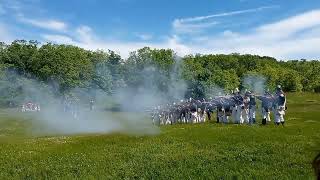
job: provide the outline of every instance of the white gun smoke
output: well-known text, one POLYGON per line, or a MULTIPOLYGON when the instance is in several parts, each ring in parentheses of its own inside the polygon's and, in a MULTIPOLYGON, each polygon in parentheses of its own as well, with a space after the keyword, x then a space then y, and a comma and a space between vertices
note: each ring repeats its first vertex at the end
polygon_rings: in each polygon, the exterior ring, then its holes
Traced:
MULTIPOLYGON (((14 89, 19 89, 19 94, 11 94, 10 101, 18 102, 20 111, 20 105, 29 101, 41 105, 41 111, 36 113, 32 113, 32 125, 33 123, 32 133, 39 135, 62 134, 100 133, 112 133, 116 132, 133 134, 150 135, 159 133, 159 128, 153 125, 149 117, 144 116, 147 113, 134 113, 138 111, 142 112, 147 108, 157 105, 184 98, 186 90, 186 84, 180 76, 180 72, 181 58, 176 58, 169 79, 167 92, 160 91, 157 85, 157 80, 165 74, 159 74, 159 70, 152 66, 145 67, 141 73, 144 78, 142 83, 137 92, 130 87, 116 89, 114 94, 110 96, 100 89, 89 89, 75 88, 68 93, 72 95, 72 102, 77 112, 76 117, 69 112, 65 112, 64 107, 65 95, 58 95, 57 90, 57 83, 51 82, 55 85, 48 85, 39 81, 25 77, 13 72, 8 72, 6 78, 0 80, 1 85, 0 92, 4 92, 11 88, 14 89), (90 111, 89 101, 93 94, 96 98, 94 111, 90 111), (110 111, 106 110, 107 106, 111 107, 118 104, 118 112, 110 111)), ((12 116, 14 116, 18 113, 13 113, 12 116)), ((163 77, 164 80, 169 78, 163 77)))
POLYGON ((244 76, 242 80, 242 85, 244 88, 245 89, 252 91, 256 94, 263 94, 265 90, 266 86, 266 78, 263 76, 259 74, 248 74, 244 76))

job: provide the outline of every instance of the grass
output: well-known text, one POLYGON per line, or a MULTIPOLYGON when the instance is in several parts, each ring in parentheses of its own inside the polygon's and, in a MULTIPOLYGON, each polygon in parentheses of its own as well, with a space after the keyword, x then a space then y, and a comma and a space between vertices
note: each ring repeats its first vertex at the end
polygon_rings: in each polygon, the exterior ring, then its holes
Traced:
POLYGON ((8 116, 8 110, 0 110, 0 179, 131 179, 261 179, 314 179, 311 161, 320 151, 320 94, 289 94, 286 127, 277 127, 272 124, 265 126, 256 125, 252 126, 242 125, 224 125, 211 123, 192 125, 179 125, 160 127, 160 134, 150 136, 115 134, 81 134, 69 136, 36 136, 29 132, 34 126, 32 118, 19 116, 8 116))

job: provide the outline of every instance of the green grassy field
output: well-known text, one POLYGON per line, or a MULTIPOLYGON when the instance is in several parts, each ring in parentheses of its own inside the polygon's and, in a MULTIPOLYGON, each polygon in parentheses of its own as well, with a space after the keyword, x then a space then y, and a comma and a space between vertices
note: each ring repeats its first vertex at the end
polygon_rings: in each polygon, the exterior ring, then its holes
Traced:
POLYGON ((285 127, 277 127, 272 124, 265 126, 256 125, 252 126, 230 124, 226 125, 211 123, 192 125, 178 125, 161 127, 159 134, 150 136, 115 134, 81 134, 70 136, 36 136, 29 132, 34 126, 31 119, 24 119, 18 113, 16 117, 8 116, 8 110, 0 110, 0 179, 41 179, 45 178, 54 179, 154 179, 231 179, 235 178, 244 179, 314 179, 311 161, 320 151, 320 94, 288 94, 288 108, 285 127))

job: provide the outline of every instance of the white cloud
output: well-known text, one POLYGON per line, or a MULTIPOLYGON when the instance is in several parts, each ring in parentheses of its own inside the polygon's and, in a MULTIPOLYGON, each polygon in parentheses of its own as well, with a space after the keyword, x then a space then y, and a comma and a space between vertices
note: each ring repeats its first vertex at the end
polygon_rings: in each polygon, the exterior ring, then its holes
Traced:
POLYGON ((162 45, 164 46, 160 47, 157 48, 164 48, 166 49, 167 48, 173 49, 179 56, 182 56, 193 53, 192 49, 191 48, 193 47, 190 47, 184 44, 179 41, 178 37, 174 36, 170 38, 169 38, 167 42, 162 45))
POLYGON ((276 6, 265 6, 257 8, 235 11, 228 12, 216 14, 213 14, 205 16, 190 17, 186 18, 175 19, 172 24, 175 33, 196 33, 200 32, 205 29, 209 28, 215 25, 219 24, 219 22, 213 20, 214 18, 221 17, 232 16, 242 14, 251 13, 261 11, 263 10, 278 7, 276 6))
POLYGON ((0 42, 1 42, 9 43, 14 39, 13 36, 8 29, 6 24, 4 24, 0 22, 0 42))
POLYGON ((178 37, 176 36, 171 37, 167 37, 163 42, 154 43, 144 42, 146 41, 136 42, 121 41, 113 40, 103 40, 99 37, 95 35, 90 27, 86 26, 81 26, 75 29, 75 33, 67 35, 55 34, 44 34, 40 36, 46 41, 61 44, 70 44, 78 46, 87 49, 91 50, 102 49, 108 49, 113 50, 120 54, 123 58, 127 58, 129 55, 129 53, 140 48, 146 47, 146 46, 154 48, 162 48, 166 49, 169 48, 175 50, 179 55, 183 55, 191 53, 191 50, 186 46, 180 43, 178 37))
POLYGON ((67 24, 64 22, 58 20, 46 19, 35 19, 27 18, 20 14, 18 16, 18 20, 19 20, 24 23, 27 24, 40 28, 57 31, 66 31, 67 29, 67 24))
POLYGON ((94 37, 92 36, 94 36, 92 32, 92 29, 90 27, 86 26, 81 26, 77 28, 76 31, 78 37, 81 42, 89 43, 92 42, 94 37))
POLYGON ((60 44, 76 44, 75 40, 74 42, 72 38, 64 35, 52 34, 44 34, 40 36, 42 37, 42 38, 50 42, 54 42, 60 44))
POLYGON ((196 38, 190 37, 190 41, 185 43, 189 43, 193 52, 210 53, 231 53, 235 52, 244 53, 272 56, 282 59, 311 58, 320 58, 320 10, 314 10, 284 19, 274 23, 264 25, 257 27, 246 33, 243 33, 228 31, 209 37, 198 43, 196 38))
POLYGON ((147 41, 152 39, 153 37, 153 35, 149 34, 139 33, 134 34, 140 39, 144 41, 147 41))
POLYGON ((278 6, 264 6, 262 7, 256 8, 243 10, 227 12, 223 13, 215 14, 205 16, 189 17, 190 18, 177 19, 181 22, 192 22, 201 21, 213 18, 219 17, 232 16, 246 13, 250 13, 260 11, 266 9, 274 8, 278 6))
POLYGON ((268 34, 272 36, 273 37, 280 37, 278 38, 288 37, 300 31, 312 28, 320 25, 320 10, 314 10, 301 14, 282 20, 278 22, 265 25, 262 26, 257 29, 258 33, 263 34, 268 34))

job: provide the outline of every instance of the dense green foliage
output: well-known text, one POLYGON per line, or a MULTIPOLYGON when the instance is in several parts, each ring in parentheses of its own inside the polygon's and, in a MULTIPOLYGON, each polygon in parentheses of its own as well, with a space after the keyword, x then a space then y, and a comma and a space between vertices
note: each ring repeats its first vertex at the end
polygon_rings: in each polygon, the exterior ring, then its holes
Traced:
MULTIPOLYGON (((37 126, 33 119, 23 114, 16 113, 13 117, 7 110, 0 110, 0 179, 7 179, 233 179, 314 179, 311 163, 313 159, 319 151, 320 127, 320 94, 294 94, 288 93, 288 108, 285 127, 277 127, 272 124, 265 126, 256 125, 252 126, 244 125, 223 125, 214 123, 181 125, 161 127, 161 134, 148 136, 117 134, 107 135, 97 134, 66 136, 34 136, 33 129, 43 130, 37 126)), ((120 122, 122 114, 114 113, 118 115, 120 122)))
MULTIPOLYGON (((98 89, 108 94, 116 92, 120 89, 129 88, 131 92, 138 91, 146 87, 160 93, 166 94, 173 89, 177 89, 173 84, 182 80, 186 85, 185 89, 188 89, 184 96, 205 97, 210 90, 214 87, 219 87, 229 92, 236 87, 243 87, 242 80, 247 74, 260 75, 266 78, 268 87, 273 89, 276 84, 281 84, 286 92, 298 92, 302 91, 315 92, 320 92, 320 61, 312 60, 314 61, 299 60, 291 61, 279 61, 270 57, 264 57, 253 55, 241 55, 237 54, 223 55, 189 55, 182 58, 176 56, 175 52, 169 49, 153 49, 146 47, 130 53, 130 56, 126 59, 121 58, 121 56, 112 51, 90 51, 70 45, 44 44, 40 46, 39 42, 33 41, 17 40, 8 45, 3 43, 0 44, 0 84, 5 81, 16 82, 21 82, 27 79, 34 79, 50 87, 54 94, 67 94, 76 88, 81 88, 89 91, 92 89, 98 89), (20 75, 13 78, 12 73, 20 75)), ((14 96, 13 94, 19 94, 20 83, 15 83, 15 85, 10 87, 0 87, 1 97, 6 97, 7 100, 14 96)))

